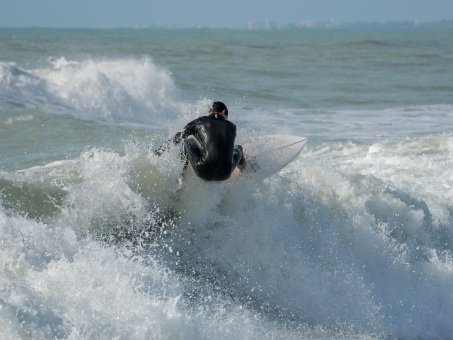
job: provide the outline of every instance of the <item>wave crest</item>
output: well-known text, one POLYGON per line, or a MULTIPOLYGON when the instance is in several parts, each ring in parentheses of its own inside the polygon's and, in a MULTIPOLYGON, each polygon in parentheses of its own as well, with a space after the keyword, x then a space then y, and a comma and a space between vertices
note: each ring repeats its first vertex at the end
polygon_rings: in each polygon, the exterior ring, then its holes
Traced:
POLYGON ((52 59, 49 67, 32 70, 26 70, 19 67, 14 63, 0 63, 0 96, 4 97, 15 102, 33 106, 42 107, 55 113, 69 113, 81 119, 148 124, 176 118, 178 113, 182 111, 183 106, 178 100, 178 91, 169 71, 153 63, 151 58, 106 60, 91 60, 77 61, 67 60, 63 57, 52 59))

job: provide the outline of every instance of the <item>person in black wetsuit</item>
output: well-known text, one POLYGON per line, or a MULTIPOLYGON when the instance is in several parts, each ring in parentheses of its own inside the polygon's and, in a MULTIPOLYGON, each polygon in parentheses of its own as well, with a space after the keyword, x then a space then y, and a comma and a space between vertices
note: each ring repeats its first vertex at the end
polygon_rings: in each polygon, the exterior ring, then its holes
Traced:
MULTIPOLYGON (((182 132, 178 132, 171 140, 176 145, 182 142, 184 147, 183 151, 185 160, 184 170, 189 160, 198 177, 208 181, 222 181, 228 179, 237 166, 241 171, 245 168, 246 162, 241 145, 235 145, 236 131, 236 125, 228 120, 228 109, 224 103, 220 102, 214 102, 209 111, 209 115, 200 117, 188 123, 184 128, 182 132)), ((168 142, 155 151, 155 154, 160 155, 169 147, 168 142)))

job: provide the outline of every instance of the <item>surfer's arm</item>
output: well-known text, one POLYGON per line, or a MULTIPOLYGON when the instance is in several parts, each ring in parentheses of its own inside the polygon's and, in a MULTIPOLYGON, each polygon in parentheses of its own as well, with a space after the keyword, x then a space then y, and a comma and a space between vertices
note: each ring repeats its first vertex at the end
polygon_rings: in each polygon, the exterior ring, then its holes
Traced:
POLYGON ((176 145, 177 145, 181 142, 183 138, 183 133, 181 132, 179 132, 175 134, 175 136, 169 139, 157 149, 154 152, 155 155, 160 156, 166 151, 170 148, 171 144, 176 145))
POLYGON ((176 145, 180 144, 183 139, 190 135, 194 133, 194 129, 196 124, 194 122, 190 122, 184 127, 183 131, 176 133, 173 137, 169 139, 157 149, 154 152, 155 155, 159 156, 169 149, 172 144, 176 146, 176 145))

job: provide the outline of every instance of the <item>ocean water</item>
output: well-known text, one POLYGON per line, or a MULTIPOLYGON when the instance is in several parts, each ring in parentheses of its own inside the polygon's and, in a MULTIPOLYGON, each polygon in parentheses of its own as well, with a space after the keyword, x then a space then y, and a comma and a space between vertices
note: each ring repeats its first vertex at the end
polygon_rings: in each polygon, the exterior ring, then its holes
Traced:
POLYGON ((453 36, 451 30, 292 30, 256 31, 226 30, 101 30, 11 29, 0 29, 0 338, 7 339, 333 339, 452 338, 453 328, 453 36), (175 149, 157 159, 152 151, 192 119, 206 113, 211 100, 223 100, 230 108, 230 119, 238 125, 238 139, 269 134, 289 134, 309 137, 309 144, 295 160, 279 172, 263 180, 248 179, 219 183, 181 184, 178 180, 181 168, 175 149))

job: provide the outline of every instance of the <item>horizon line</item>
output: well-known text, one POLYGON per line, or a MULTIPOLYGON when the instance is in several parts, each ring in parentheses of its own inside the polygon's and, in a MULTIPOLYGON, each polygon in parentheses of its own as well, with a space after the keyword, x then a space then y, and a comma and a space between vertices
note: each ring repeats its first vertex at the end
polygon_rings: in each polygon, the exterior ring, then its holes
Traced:
POLYGON ((322 28, 382 28, 398 26, 402 28, 405 24, 407 28, 416 28, 422 26, 435 26, 441 28, 453 28, 453 19, 428 20, 424 21, 418 20, 372 20, 368 21, 364 20, 351 21, 335 20, 315 20, 310 19, 306 20, 301 20, 296 23, 279 24, 275 21, 271 20, 251 20, 246 23, 239 25, 221 25, 217 26, 207 25, 188 25, 178 26, 174 24, 167 24, 155 23, 131 25, 126 26, 122 25, 117 26, 105 24, 94 26, 64 26, 52 25, 48 23, 38 23, 30 25, 1 25, 0 28, 15 29, 40 28, 57 29, 244 29, 248 30, 273 29, 299 29, 322 28))

